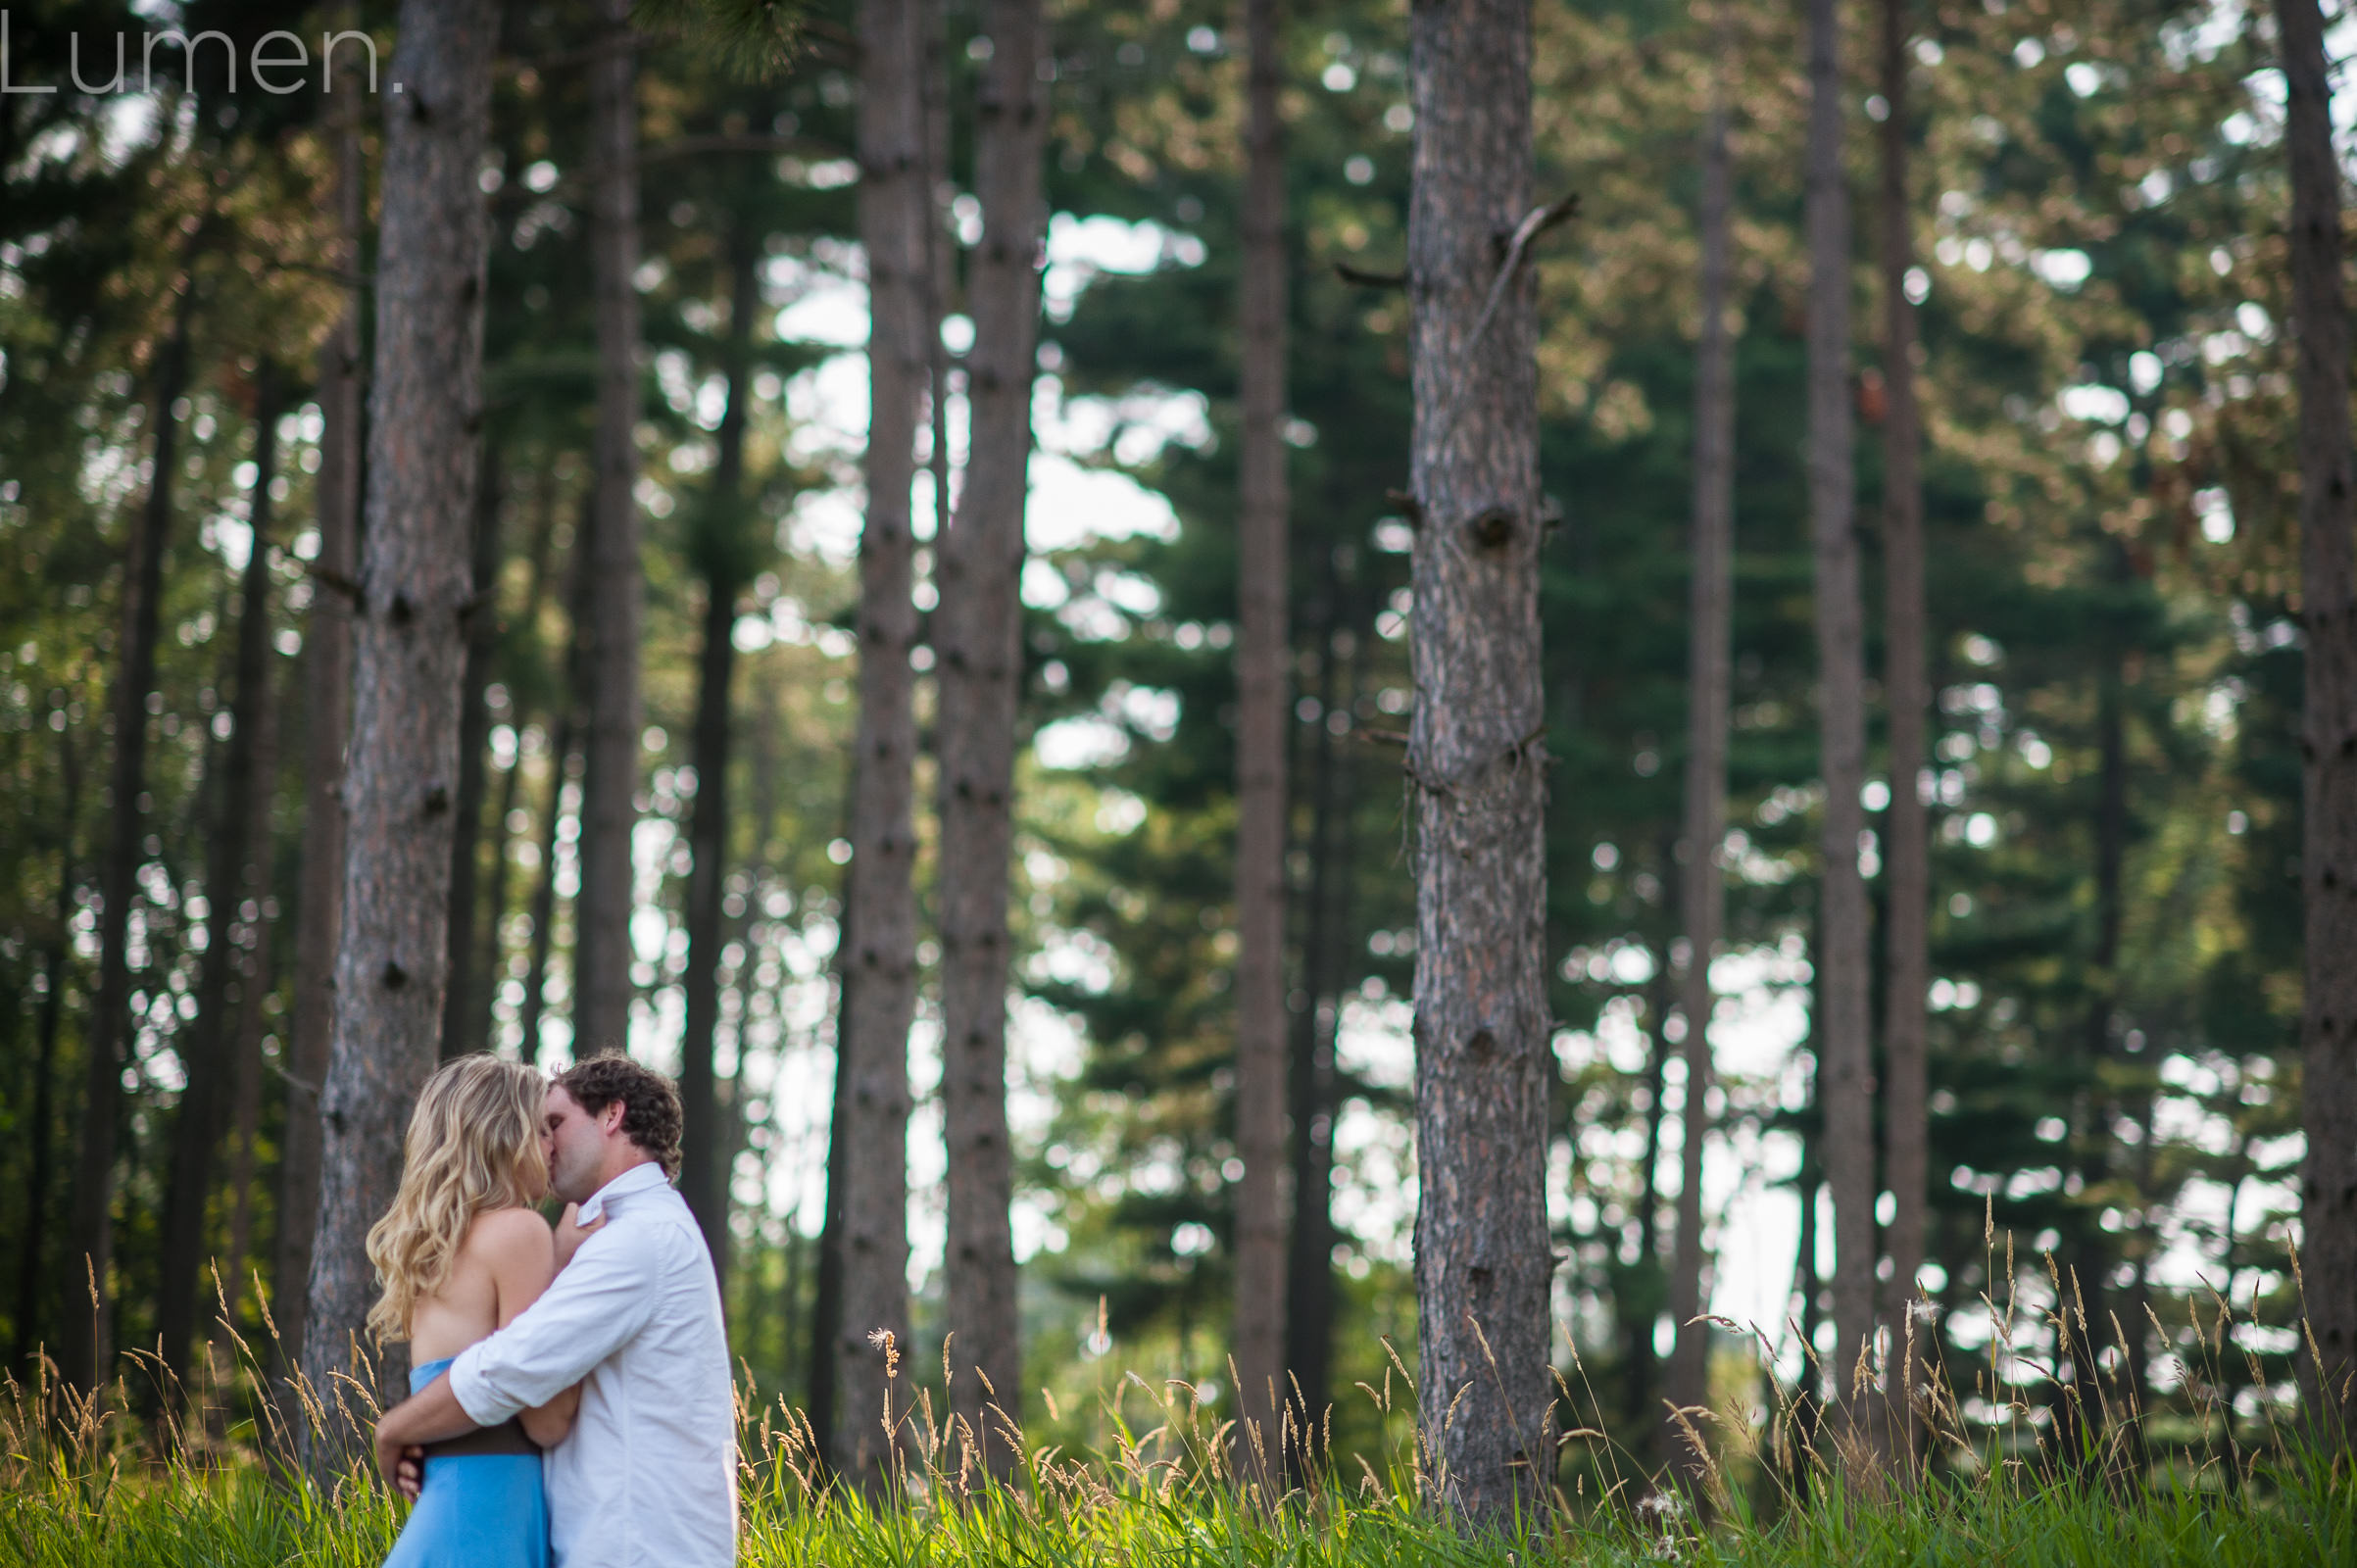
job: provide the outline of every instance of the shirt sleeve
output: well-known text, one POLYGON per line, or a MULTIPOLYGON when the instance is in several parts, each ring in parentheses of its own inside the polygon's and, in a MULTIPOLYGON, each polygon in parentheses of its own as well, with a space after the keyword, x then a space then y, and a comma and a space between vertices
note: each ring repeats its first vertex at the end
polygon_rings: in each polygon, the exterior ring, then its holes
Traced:
POLYGON ((660 1270, 649 1252, 661 1236, 614 1229, 591 1235, 539 1298, 500 1330, 461 1351, 448 1374, 452 1393, 468 1417, 481 1426, 493 1426, 548 1400, 582 1378, 639 1332, 652 1316, 660 1270))

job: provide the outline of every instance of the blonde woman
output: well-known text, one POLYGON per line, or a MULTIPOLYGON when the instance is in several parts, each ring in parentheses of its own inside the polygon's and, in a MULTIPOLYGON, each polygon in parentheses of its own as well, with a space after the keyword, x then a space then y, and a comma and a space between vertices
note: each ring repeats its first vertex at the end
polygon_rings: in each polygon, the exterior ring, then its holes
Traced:
MULTIPOLYGON (((558 1265, 551 1228, 534 1207, 550 1185, 543 1123, 546 1083, 530 1068, 483 1054, 445 1063, 425 1084, 408 1131, 402 1183, 392 1208, 368 1233, 368 1250, 383 1290, 368 1324, 381 1338, 411 1343, 413 1396, 441 1378, 459 1352, 509 1323, 548 1288, 558 1265)), ((577 1386, 503 1424, 425 1449, 422 1489, 385 1568, 547 1568, 551 1556, 540 1452, 565 1437, 578 1401, 577 1386)))

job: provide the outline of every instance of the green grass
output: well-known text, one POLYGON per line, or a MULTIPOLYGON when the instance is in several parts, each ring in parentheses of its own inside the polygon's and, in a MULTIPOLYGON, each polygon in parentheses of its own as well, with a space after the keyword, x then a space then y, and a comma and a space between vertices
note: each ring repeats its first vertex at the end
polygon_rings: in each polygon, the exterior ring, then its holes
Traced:
MULTIPOLYGON (((1752 1368, 1716 1411, 1688 1413, 1711 1438, 1698 1479, 1644 1469, 1594 1425, 1566 1425, 1551 1504, 1510 1530, 1474 1531, 1422 1501, 1429 1476, 1412 1442, 1378 1455, 1336 1455, 1312 1439, 1314 1482, 1277 1494, 1239 1483, 1227 1427, 1190 1385, 1123 1375, 1100 1386, 1085 1453, 1017 1439, 1019 1474, 996 1484, 960 1467, 962 1446, 884 1343, 895 1395, 897 1470, 879 1497, 821 1483, 808 1422, 784 1403, 741 1394, 742 1562, 750 1568, 1058 1568, 1064 1564, 1275 1568, 1528 1568, 1535 1564, 1689 1564, 1698 1568, 2081 1568, 2357 1566, 2357 1460, 2335 1422, 2312 1423, 2293 1398, 2288 1373, 2236 1348, 2228 1303, 2190 1304, 2184 1333, 2151 1324, 2179 1366, 2174 1395, 2149 1408, 2109 1370, 2087 1388, 2006 1378, 2041 1345, 2097 1367, 2070 1314, 1986 1300, 1990 1339, 1967 1398, 1940 1371, 1920 1394, 1926 1462, 1910 1486, 1752 1368)), ((324 1487, 299 1478, 298 1439, 373 1420, 366 1366, 327 1392, 274 1381, 265 1359, 232 1333, 226 1361, 206 1357, 203 1386, 169 1397, 155 1358, 133 1353, 114 1386, 84 1399, 43 1374, 29 1389, 0 1378, 0 1567, 378 1568, 399 1531, 402 1509, 357 1468, 333 1472, 324 1487)), ((1407 1366, 1391 1357, 1405 1394, 1360 1385, 1380 1428, 1402 1431, 1415 1402, 1407 1366)), ((1578 1366, 1560 1384, 1560 1413, 1596 1412, 1598 1403, 1578 1366)), ((2053 1301, 2076 1284, 2053 1272, 2053 1301)))
MULTIPOLYGON (((1831 1465, 1803 1452, 1801 1490, 1773 1464, 1776 1426, 1727 1446, 1721 1468, 1691 1494, 1639 1479, 1593 1488, 1584 1480, 1544 1518, 1504 1533, 1469 1532, 1416 1502, 1420 1480, 1412 1454, 1267 1501, 1240 1491, 1225 1458, 1225 1433, 1187 1396, 1125 1379, 1107 1408, 1108 1446, 1085 1457, 1034 1451, 1013 1483, 961 1485, 949 1466, 955 1450, 919 1394, 903 1430, 908 1463, 888 1501, 812 1484, 808 1429, 780 1405, 747 1415, 742 1561, 750 1568, 1028 1568, 1074 1564, 1331 1568, 1526 1568, 1527 1564, 1682 1564, 1803 1568, 2132 1565, 2253 1568, 2357 1563, 2357 1492, 2348 1458, 2283 1436, 2199 1463, 2157 1453, 2128 1481, 2118 1465, 2059 1467, 1993 1431, 1977 1450, 1945 1439, 1937 1477, 1910 1491, 1835 1483, 1831 1465)), ((354 1472, 323 1491, 294 1480, 271 1458, 283 1430, 250 1377, 200 1398, 186 1427, 137 1422, 124 1382, 90 1403, 48 1388, 0 1387, 0 1565, 188 1568, 376 1568, 398 1532, 400 1508, 354 1472)), ((1601 1483, 1618 1456, 1591 1433, 1567 1441, 1586 1445, 1601 1483)))
MULTIPOLYGON (((2188 1492, 2146 1496, 2131 1506, 2074 1485, 1937 1487, 1885 1505, 1830 1499, 1787 1513, 1773 1524, 1694 1527, 1689 1515, 1651 1532, 1632 1521, 1595 1513, 1509 1536, 1467 1536, 1396 1495, 1297 1500, 1270 1513, 1241 1508, 1229 1496, 1184 1487, 1168 1494, 1114 1487, 987 1490, 955 1507, 927 1501, 875 1509, 845 1495, 820 1498, 755 1484, 747 1500, 742 1560, 748 1564, 843 1568, 909 1564, 985 1568, 1076 1563, 1157 1565, 1280 1564, 1296 1568, 1685 1562, 1785 1568, 2003 1564, 2032 1568, 2115 1564, 2266 1568, 2357 1561, 2349 1484, 2345 1475, 2286 1475, 2231 1495, 2188 1492)), ((331 1501, 250 1465, 208 1472, 182 1467, 123 1468, 97 1477, 55 1467, 12 1474, 0 1502, 0 1561, 41 1568, 101 1564, 166 1568, 379 1565, 398 1529, 395 1508, 372 1490, 349 1488, 331 1501)))

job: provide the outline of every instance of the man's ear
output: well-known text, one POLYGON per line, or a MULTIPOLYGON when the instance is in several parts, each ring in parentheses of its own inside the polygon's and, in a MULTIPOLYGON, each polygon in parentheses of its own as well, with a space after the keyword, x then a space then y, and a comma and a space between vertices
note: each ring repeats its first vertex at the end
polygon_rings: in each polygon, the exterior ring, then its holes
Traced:
POLYGON ((602 1109, 598 1118, 602 1131, 610 1135, 619 1130, 628 1109, 622 1101, 616 1100, 602 1109))

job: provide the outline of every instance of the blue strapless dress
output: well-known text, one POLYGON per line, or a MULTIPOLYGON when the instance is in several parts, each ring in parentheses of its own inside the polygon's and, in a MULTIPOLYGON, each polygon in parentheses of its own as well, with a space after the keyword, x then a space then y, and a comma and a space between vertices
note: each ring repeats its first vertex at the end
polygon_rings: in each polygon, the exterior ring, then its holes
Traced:
MULTIPOLYGON (((489 1453, 431 1457, 425 1466, 421 1495, 407 1521, 384 1568, 550 1568, 550 1534, 541 1459, 535 1455, 489 1453)), ((412 1395, 422 1391, 451 1366, 451 1357, 417 1365, 412 1372, 412 1395)))

